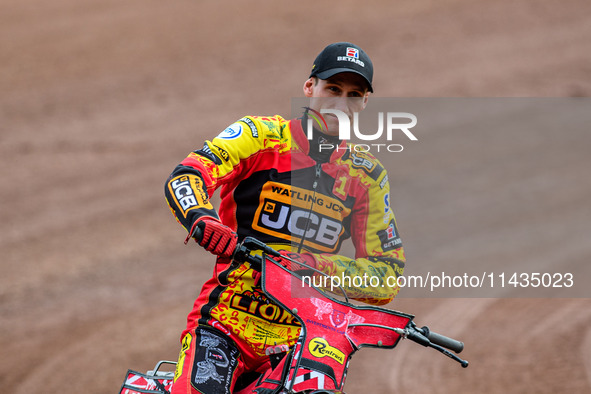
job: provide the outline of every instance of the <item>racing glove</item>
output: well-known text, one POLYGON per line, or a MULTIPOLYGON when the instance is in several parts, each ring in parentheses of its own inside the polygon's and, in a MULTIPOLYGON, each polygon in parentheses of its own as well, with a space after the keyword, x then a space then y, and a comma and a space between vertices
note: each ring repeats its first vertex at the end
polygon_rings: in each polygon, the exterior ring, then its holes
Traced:
POLYGON ((231 257, 235 250, 237 242, 237 234, 230 228, 213 218, 203 218, 194 223, 190 236, 195 237, 196 242, 205 249, 213 254, 222 257, 231 257), (197 227, 200 230, 201 238, 195 235, 197 227))

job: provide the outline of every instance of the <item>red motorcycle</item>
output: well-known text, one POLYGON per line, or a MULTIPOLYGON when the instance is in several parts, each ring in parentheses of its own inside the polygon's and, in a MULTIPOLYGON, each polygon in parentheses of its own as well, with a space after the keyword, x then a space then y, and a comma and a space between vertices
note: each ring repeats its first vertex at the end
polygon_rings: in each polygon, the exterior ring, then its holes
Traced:
MULTIPOLYGON (((294 346, 271 346, 265 351, 270 358, 272 367, 257 380, 237 393, 282 394, 304 393, 309 394, 342 394, 349 362, 354 353, 364 347, 393 349, 404 337, 423 346, 435 349, 458 362, 465 368, 469 363, 450 351, 460 353, 464 347, 464 343, 430 331, 427 326, 419 328, 413 321, 413 315, 374 306, 360 306, 350 303, 345 290, 341 288, 342 300, 314 286, 302 279, 302 273, 326 274, 292 260, 293 266, 300 266, 305 270, 291 271, 271 257, 287 258, 258 240, 248 236, 237 246, 233 259, 236 263, 249 262, 252 267, 261 271, 261 287, 266 296, 276 304, 292 314, 301 324, 300 337, 294 346), (291 284, 291 291, 287 291, 286 284, 291 284), (262 251, 262 255, 253 252, 262 251)), ((163 364, 177 364, 171 361, 160 361, 153 370, 145 374, 129 370, 119 394, 170 393, 174 373, 159 371, 163 364)))

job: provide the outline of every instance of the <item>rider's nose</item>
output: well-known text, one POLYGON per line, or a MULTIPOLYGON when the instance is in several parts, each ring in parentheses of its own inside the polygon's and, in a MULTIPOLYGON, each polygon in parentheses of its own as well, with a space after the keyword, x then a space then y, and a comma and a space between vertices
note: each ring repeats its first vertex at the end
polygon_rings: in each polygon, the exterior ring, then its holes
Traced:
POLYGON ((351 117, 351 107, 349 103, 349 101, 346 96, 343 96, 336 99, 334 105, 334 109, 339 110, 343 112, 348 116, 351 117))

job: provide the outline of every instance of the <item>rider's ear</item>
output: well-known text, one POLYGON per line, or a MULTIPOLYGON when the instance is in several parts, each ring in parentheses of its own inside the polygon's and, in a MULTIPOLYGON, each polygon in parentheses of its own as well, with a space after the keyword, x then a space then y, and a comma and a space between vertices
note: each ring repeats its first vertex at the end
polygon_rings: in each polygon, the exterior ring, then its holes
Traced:
POLYGON ((367 105, 369 98, 370 92, 368 92, 370 91, 366 92, 363 98, 362 110, 363 108, 364 110, 367 105))
POLYGON ((305 82, 303 86, 303 91, 305 96, 308 97, 312 97, 313 95, 314 87, 317 83, 316 78, 312 77, 305 81, 305 82))

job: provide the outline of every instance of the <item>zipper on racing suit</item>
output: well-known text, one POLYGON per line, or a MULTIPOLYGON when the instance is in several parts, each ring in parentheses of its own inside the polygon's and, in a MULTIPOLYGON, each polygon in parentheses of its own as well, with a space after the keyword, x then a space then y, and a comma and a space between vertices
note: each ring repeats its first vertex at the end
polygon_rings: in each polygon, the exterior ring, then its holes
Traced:
POLYGON ((307 232, 308 232, 311 221, 310 220, 312 211, 315 203, 316 197, 316 191, 318 186, 318 182, 321 176, 322 166, 321 168, 321 163, 316 162, 315 167, 315 177, 312 186, 313 195, 312 195, 310 208, 308 210, 306 221, 306 226, 304 231, 297 249, 297 253, 300 253, 304 243, 307 232))

